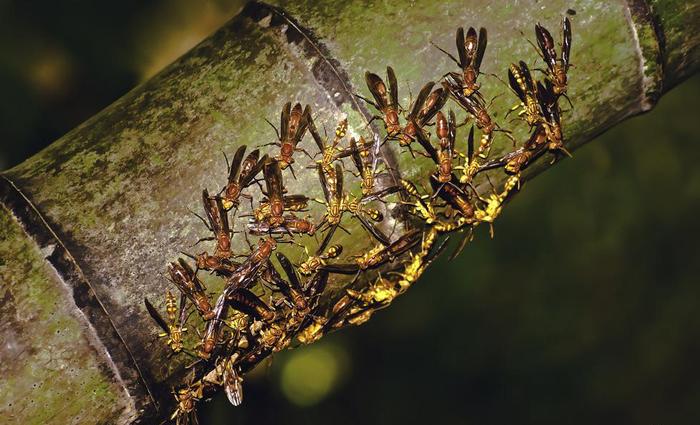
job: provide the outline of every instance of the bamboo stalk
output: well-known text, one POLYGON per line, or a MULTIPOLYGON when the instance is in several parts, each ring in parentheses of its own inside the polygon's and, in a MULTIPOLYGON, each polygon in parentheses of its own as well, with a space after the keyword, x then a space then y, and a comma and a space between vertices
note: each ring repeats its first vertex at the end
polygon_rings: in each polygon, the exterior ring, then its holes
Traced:
MULTIPOLYGON (((698 31, 692 31, 700 20, 700 6, 691 2, 630 0, 617 2, 520 2, 516 5, 485 5, 478 1, 454 1, 435 3, 407 1, 366 5, 328 1, 288 2, 273 6, 252 2, 236 18, 169 67, 33 157, 1 175, 0 288, 4 301, 0 314, 5 327, 0 359, 2 371, 0 414, 14 422, 129 423, 167 415, 173 400, 169 389, 180 380, 185 359, 165 362, 166 348, 153 338, 154 328, 142 304, 143 297, 160 298, 166 283, 161 276, 165 264, 204 233, 202 226, 187 210, 198 210, 201 188, 217 189, 226 178, 222 151, 230 153, 242 144, 257 145, 272 141, 274 136, 262 119, 275 120, 282 104, 292 99, 311 104, 320 122, 334 123, 347 114, 351 134, 362 132, 370 112, 351 95, 364 92, 364 71, 382 72, 387 64, 397 69, 403 106, 409 103, 409 86, 415 95, 423 81, 436 80, 453 66, 446 56, 430 45, 430 41, 449 49, 457 26, 487 26, 490 40, 482 71, 504 77, 508 64, 519 59, 536 62, 536 53, 519 31, 534 39, 531 28, 539 21, 554 30, 568 9, 575 10, 570 95, 576 107, 565 118, 567 148, 571 151, 622 120, 650 110, 662 94, 697 71, 700 61, 698 31)), ((430 172, 389 146, 382 154, 403 178, 421 181, 430 172)), ((291 193, 319 190, 315 173, 297 173, 299 178, 287 182, 291 193)), ((369 245, 359 229, 339 242, 359 251, 369 245)), ((483 92, 491 96, 508 91, 497 79, 482 76, 483 92)), ((513 103, 513 97, 507 94, 492 102, 499 119, 513 103)), ((545 159, 527 171, 527 179, 546 169, 551 162, 545 159)), ((504 139, 494 147, 494 157, 512 148, 504 139)), ((324 298, 336 296, 341 282, 333 282, 324 298)), ((313 143, 305 139, 303 147, 311 152, 313 143)), ((233 250, 247 246, 239 239, 233 250)), ((523 141, 524 131, 514 136, 523 141)))

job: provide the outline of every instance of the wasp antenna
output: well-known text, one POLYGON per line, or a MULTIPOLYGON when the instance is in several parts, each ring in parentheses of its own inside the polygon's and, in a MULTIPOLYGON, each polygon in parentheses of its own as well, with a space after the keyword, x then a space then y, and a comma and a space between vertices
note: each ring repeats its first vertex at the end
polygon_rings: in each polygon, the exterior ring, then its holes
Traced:
POLYGON ((264 120, 273 128, 276 134, 278 140, 282 139, 281 138, 278 130, 275 125, 266 118, 264 120))

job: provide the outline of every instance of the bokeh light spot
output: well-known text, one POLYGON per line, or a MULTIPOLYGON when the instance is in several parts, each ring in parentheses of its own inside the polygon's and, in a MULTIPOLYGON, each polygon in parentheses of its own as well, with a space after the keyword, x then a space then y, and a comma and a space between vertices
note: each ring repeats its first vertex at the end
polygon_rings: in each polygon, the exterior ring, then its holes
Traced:
POLYGON ((299 406, 311 406, 316 404, 326 397, 339 386, 346 367, 346 353, 339 347, 325 344, 302 348, 292 353, 282 368, 281 375, 281 389, 286 398, 291 402, 299 406))

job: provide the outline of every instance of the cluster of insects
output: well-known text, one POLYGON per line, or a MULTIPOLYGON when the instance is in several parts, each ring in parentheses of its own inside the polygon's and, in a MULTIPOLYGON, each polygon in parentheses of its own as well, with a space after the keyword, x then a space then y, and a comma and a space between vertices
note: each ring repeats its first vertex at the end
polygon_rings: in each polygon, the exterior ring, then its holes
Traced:
POLYGON ((243 402, 242 375, 275 352, 296 344, 309 344, 341 326, 361 324, 411 286, 445 247, 451 234, 462 234, 454 256, 471 240, 474 228, 482 223, 493 224, 508 197, 519 188, 521 172, 544 153, 568 154, 564 146, 559 99, 566 96, 572 24, 564 17, 559 56, 551 33, 538 23, 535 28, 538 51, 546 64, 541 81, 537 81, 524 61, 509 66, 509 85, 520 101, 511 111, 530 127, 529 138, 502 157, 491 158, 491 148, 498 133, 515 143, 512 134, 493 120, 478 81, 487 43, 487 30, 458 29, 456 35, 457 57, 442 49, 456 64, 460 71, 444 74, 439 83, 427 82, 406 111, 399 103, 397 78, 393 69, 387 66, 386 79, 367 71, 365 78, 371 97, 358 96, 378 111, 374 118, 383 121, 386 137, 349 137, 346 119, 337 124, 332 137, 322 137, 309 106, 287 103, 282 110, 275 152, 263 155, 258 147, 250 152, 246 146, 239 147, 229 165, 226 185, 216 194, 203 190, 201 199, 205 217, 199 216, 211 233, 199 241, 213 241, 213 249, 179 259, 167 265, 167 272, 179 295, 167 290, 164 315, 146 298, 145 307, 163 331, 160 335, 174 354, 185 354, 196 358, 185 384, 174 392, 178 405, 171 418, 179 424, 197 423, 196 404, 222 388, 234 406, 243 402), (403 153, 421 156, 434 163, 425 183, 400 179, 380 189, 376 183, 381 161, 380 148, 388 142, 403 153), (349 255, 335 240, 351 220, 371 237, 373 246, 361 254, 349 255), (289 194, 283 179, 294 178, 301 170, 316 173, 324 198, 314 200, 306 194, 289 194), (380 226, 385 216, 377 206, 395 203, 411 225, 399 234, 386 234, 380 226), (502 186, 483 198, 476 189, 475 180, 481 173, 499 168, 508 175, 502 186), (308 164, 294 171, 307 132, 319 148, 308 164), (215 298, 200 278, 203 272, 221 278, 224 286, 215 298), (277 249, 279 244, 302 247, 307 255, 295 262, 277 249), (231 249, 234 235, 245 239, 251 250, 236 255, 231 249), (338 279, 349 276, 334 297, 326 293, 329 279, 338 279), (466 136, 465 151, 457 148, 458 130, 473 121, 466 136), (319 241, 313 254, 298 240, 309 235, 319 241), (459 123, 455 112, 445 107, 451 99, 465 119, 459 123), (324 206, 322 216, 312 218, 310 204, 324 206), (244 229, 234 232, 231 224, 235 219, 244 220, 244 229), (354 177, 355 192, 344 183, 349 175, 354 177), (196 337, 197 343, 185 344, 185 334, 196 337))

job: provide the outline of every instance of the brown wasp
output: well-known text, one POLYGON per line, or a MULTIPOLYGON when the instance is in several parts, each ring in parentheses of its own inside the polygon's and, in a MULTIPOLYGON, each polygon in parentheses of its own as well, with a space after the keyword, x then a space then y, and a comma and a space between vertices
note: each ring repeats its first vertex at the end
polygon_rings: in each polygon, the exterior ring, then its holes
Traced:
POLYGON ((464 95, 468 97, 475 93, 478 93, 480 86, 476 81, 480 73, 480 66, 483 59, 487 43, 487 32, 485 28, 480 28, 478 38, 476 31, 473 27, 469 28, 465 37, 464 30, 461 26, 457 31, 456 36, 456 43, 459 59, 457 59, 448 52, 437 46, 436 47, 451 58, 462 70, 461 83, 462 81, 461 89, 464 95))
POLYGON ((226 287, 246 287, 254 282, 257 277, 260 270, 268 261, 272 253, 277 248, 277 241, 273 238, 268 236, 259 240, 258 245, 250 254, 242 264, 237 267, 232 276, 227 279, 226 287))
MULTIPOLYGON (((305 318, 310 311, 310 306, 293 266, 286 256, 280 253, 276 253, 277 257, 289 281, 283 279, 272 264, 269 261, 266 271, 266 275, 265 279, 272 282, 284 297, 281 301, 291 308, 291 313, 285 317, 286 323, 286 327, 288 331, 295 331, 305 318)), ((279 304, 275 303, 276 307, 279 304)))
POLYGON ((179 308, 178 308, 175 297, 169 290, 166 294, 166 314, 168 319, 167 323, 160 314, 150 302, 147 298, 144 298, 144 302, 150 315, 161 328, 164 332, 159 334, 159 337, 168 337, 166 343, 174 353, 178 353, 183 350, 182 334, 188 330, 183 327, 186 319, 186 315, 185 302, 186 298, 184 294, 181 294, 179 308))
POLYGON ((445 80, 442 84, 459 104, 463 108, 474 117, 478 128, 485 134, 489 135, 495 131, 499 131, 509 133, 508 131, 500 128, 491 118, 483 101, 477 98, 465 96, 459 89, 461 83, 458 77, 450 74, 445 76, 445 80))
POLYGON ((333 245, 329 247, 328 246, 333 236, 337 226, 332 226, 327 232, 323 240, 319 245, 314 255, 309 257, 299 265, 298 269, 301 274, 306 276, 314 274, 322 267, 326 265, 326 260, 336 258, 341 254, 343 249, 341 245, 333 245))
POLYGON ((226 299, 230 306, 233 308, 259 320, 270 322, 274 320, 276 316, 274 310, 272 309, 256 295, 249 290, 243 287, 239 287, 226 295, 226 299))
POLYGON ((474 209, 472 204, 470 201, 470 196, 456 184, 456 178, 449 182, 443 183, 440 182, 436 174, 432 174, 430 177, 430 181, 433 191, 464 217, 468 219, 472 218, 474 214, 474 209))
POLYGON ((436 120, 436 132, 440 142, 440 148, 438 154, 438 179, 442 184, 452 180, 452 163, 454 155, 454 148, 456 137, 456 121, 454 112, 449 110, 449 121, 442 112, 438 112, 436 120))
POLYGON ((560 151, 568 156, 572 156, 564 146, 559 106, 557 101, 557 97, 553 91, 553 87, 549 80, 546 80, 544 87, 539 81, 537 84, 537 95, 543 120, 542 124, 546 134, 548 142, 547 148, 551 151, 560 151))
MULTIPOLYGON (((283 205, 285 211, 289 211, 302 212, 307 210, 309 198, 303 195, 283 195, 283 205)), ((266 222, 271 215, 271 205, 268 199, 264 198, 259 205, 259 207, 254 209, 252 216, 256 222, 266 222)), ((243 214, 241 217, 245 217, 243 214)))
POLYGON ((355 274, 359 276, 358 272, 378 267, 386 263, 394 261, 397 257, 413 248, 420 242, 421 232, 415 229, 408 232, 395 241, 387 245, 378 245, 361 256, 356 257, 354 264, 327 264, 321 267, 321 269, 332 273, 344 274, 348 275, 355 274))
MULTIPOLYGON (((285 169, 294 162, 293 154, 298 150, 305 152, 297 147, 304 135, 311 120, 312 120, 310 106, 307 105, 302 112, 302 107, 300 103, 296 103, 292 109, 291 102, 287 102, 283 108, 281 115, 281 124, 280 131, 277 135, 279 142, 271 144, 280 146, 280 153, 277 160, 281 169, 285 169)), ((268 121, 269 124, 277 131, 273 124, 268 121)))
POLYGON ((196 403, 204 397, 202 383, 198 381, 198 383, 187 386, 178 390, 174 395, 177 402, 177 407, 175 411, 171 416, 171 420, 175 420, 176 425, 197 425, 199 424, 196 412, 196 403))
POLYGON ((201 216, 197 215, 205 224, 209 230, 214 233, 214 237, 201 238, 197 243, 208 240, 216 240, 217 244, 213 255, 203 252, 195 256, 188 254, 184 254, 196 260, 197 269, 212 270, 221 274, 226 274, 232 267, 233 262, 229 261, 231 244, 230 238, 232 233, 229 226, 228 216, 223 204, 222 198, 216 197, 210 197, 208 191, 205 189, 202 194, 203 204, 208 220, 204 220, 201 216))
POLYGON ((439 139, 439 149, 436 150, 424 134, 419 134, 417 140, 426 151, 428 155, 437 165, 438 180, 442 183, 446 183, 452 180, 453 176, 452 171, 453 170, 452 163, 454 156, 454 146, 456 138, 456 122, 454 113, 450 110, 449 115, 449 120, 445 118, 444 114, 440 111, 436 117, 436 132, 439 139))
POLYGON ((317 229, 317 226, 308 220, 294 216, 284 216, 282 224, 278 226, 274 227, 267 223, 248 223, 248 229, 252 235, 274 234, 285 234, 292 235, 296 233, 299 234, 304 234, 313 235, 317 229))
POLYGON ((357 95, 357 96, 373 106, 383 115, 379 116, 374 116, 370 122, 376 119, 382 119, 385 125, 388 137, 393 137, 398 135, 401 131, 401 127, 399 119, 398 86, 396 76, 392 68, 388 65, 387 70, 387 77, 389 84, 388 92, 383 80, 377 75, 368 71, 365 73, 365 79, 369 90, 374 98, 374 102, 364 97, 357 95))
POLYGON ((524 116, 527 123, 532 127, 540 121, 540 112, 539 103, 537 99, 536 86, 526 63, 521 60, 518 65, 514 64, 510 65, 508 73, 510 86, 520 100, 521 103, 512 108, 505 116, 521 107, 522 109, 517 116, 524 116))
POLYGON ((557 57, 554 41, 550 32, 538 23, 535 26, 535 30, 537 41, 542 57, 546 63, 549 71, 548 75, 553 87, 553 94, 557 96, 565 95, 567 90, 567 74, 570 64, 570 53, 572 36, 570 19, 566 16, 562 21, 562 35, 561 58, 557 57))
POLYGON ((178 258, 178 263, 172 262, 168 264, 168 271, 173 282, 180 290, 195 306, 197 310, 204 320, 209 320, 213 318, 214 314, 208 297, 205 292, 205 288, 188 263, 181 258, 178 258))
POLYGON ((266 187, 267 205, 269 210, 269 214, 266 218, 266 222, 272 227, 276 227, 282 225, 284 221, 283 215, 285 208, 285 204, 283 194, 284 190, 281 169, 281 165, 278 160, 272 159, 265 163, 263 170, 266 187))
POLYGON ((262 267, 266 264, 273 250, 276 250, 276 242, 271 236, 263 239, 259 240, 257 248, 248 256, 244 262, 235 269, 227 280, 223 292, 219 297, 214 308, 213 318, 207 323, 198 355, 205 360, 210 358, 211 354, 218 343, 221 332, 221 328, 227 317, 229 304, 228 299, 230 295, 239 289, 251 286, 256 282, 262 267))
POLYGON ((505 155, 501 158, 488 163, 481 167, 480 171, 503 167, 508 174, 518 174, 523 170, 535 159, 546 151, 547 144, 547 133, 544 126, 541 124, 536 127, 522 147, 505 155))
MULTIPOLYGON (((296 311, 303 312, 308 312, 308 303, 298 276, 290 260, 283 254, 279 252, 277 252, 276 256, 287 277, 286 281, 278 275, 272 278, 274 282, 296 311)), ((271 265, 267 268, 274 269, 271 265)))
POLYGON ((266 187, 266 196, 259 208, 253 211, 254 221, 248 225, 248 229, 255 234, 272 233, 301 233, 314 234, 315 226, 308 221, 294 216, 287 216, 283 215, 287 206, 294 211, 303 211, 307 207, 308 197, 301 195, 283 195, 284 191, 281 169, 279 161, 271 159, 264 165, 263 170, 266 187))
POLYGON ((470 162, 466 168, 472 167, 472 170, 466 171, 462 179, 462 183, 466 183, 470 182, 472 177, 478 169, 481 161, 476 158, 486 159, 489 155, 493 137, 493 132, 498 131, 505 133, 512 140, 509 131, 500 128, 491 118, 486 107, 481 99, 477 97, 466 97, 458 88, 462 85, 455 76, 448 74, 445 78, 443 85, 463 108, 471 115, 475 118, 477 127, 481 130, 482 136, 474 158, 469 158, 470 162))
POLYGON ((220 337, 221 332, 221 328, 228 315, 228 306, 225 294, 232 289, 226 288, 222 294, 218 298, 213 311, 213 318, 207 322, 205 328, 200 348, 196 354, 201 358, 207 360, 211 357, 211 354, 216 346, 220 337))
POLYGON ((228 182, 220 194, 224 208, 227 211, 233 208, 237 208, 239 204, 239 198, 244 197, 252 199, 249 195, 241 194, 242 190, 249 186, 261 170, 268 157, 265 155, 261 158, 259 158, 260 153, 258 149, 251 152, 243 162, 243 157, 246 150, 246 146, 240 146, 236 152, 232 162, 229 167, 229 171, 228 182))
POLYGON ((214 234, 214 238, 204 238, 199 240, 216 240, 216 246, 214 256, 221 258, 228 258, 231 254, 231 230, 229 226, 228 215, 223 206, 222 199, 217 197, 210 197, 208 192, 205 188, 202 193, 202 199, 205 212, 209 223, 208 227, 214 234))
POLYGON ((435 83, 429 81, 421 90, 412 107, 407 119, 407 124, 400 133, 399 140, 401 146, 408 146, 416 137, 417 133, 422 132, 425 125, 429 123, 438 111, 443 107, 447 100, 448 96, 448 92, 443 88, 439 88, 430 93, 435 83))

